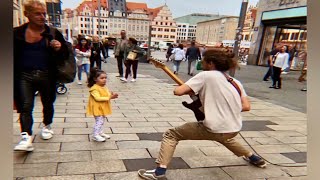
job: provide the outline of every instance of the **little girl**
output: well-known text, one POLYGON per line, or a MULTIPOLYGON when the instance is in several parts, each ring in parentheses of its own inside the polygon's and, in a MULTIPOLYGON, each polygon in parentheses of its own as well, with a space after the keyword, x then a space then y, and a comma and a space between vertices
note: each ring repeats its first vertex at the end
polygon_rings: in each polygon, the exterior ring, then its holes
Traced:
POLYGON ((88 84, 90 94, 87 109, 86 111, 87 115, 93 115, 95 118, 95 124, 93 130, 93 140, 95 141, 102 142, 110 138, 110 136, 103 133, 103 125, 107 115, 111 114, 112 112, 110 100, 118 97, 117 93, 110 92, 105 86, 106 84, 106 80, 107 76, 105 72, 97 68, 92 68, 89 75, 88 84))

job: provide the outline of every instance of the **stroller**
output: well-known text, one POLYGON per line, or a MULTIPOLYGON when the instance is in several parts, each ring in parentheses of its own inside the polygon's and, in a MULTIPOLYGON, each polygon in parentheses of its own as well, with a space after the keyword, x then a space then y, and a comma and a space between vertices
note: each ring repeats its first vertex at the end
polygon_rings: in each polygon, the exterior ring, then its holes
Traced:
MULTIPOLYGON (((68 89, 67 88, 65 85, 66 84, 60 83, 56 83, 56 93, 60 95, 61 95, 66 93, 68 89)), ((36 97, 39 93, 39 91, 36 91, 35 94, 36 97)))

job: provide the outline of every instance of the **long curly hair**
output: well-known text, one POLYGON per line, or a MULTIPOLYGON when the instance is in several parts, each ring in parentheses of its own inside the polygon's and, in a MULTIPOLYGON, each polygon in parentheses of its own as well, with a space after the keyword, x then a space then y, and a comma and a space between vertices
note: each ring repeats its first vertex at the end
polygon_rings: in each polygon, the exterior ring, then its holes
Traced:
POLYGON ((90 89, 95 83, 96 85, 96 79, 102 74, 106 74, 106 72, 96 67, 92 68, 91 68, 88 80, 88 85, 87 85, 90 89))
POLYGON ((237 62, 234 58, 235 54, 231 52, 224 49, 218 48, 211 48, 206 51, 203 56, 205 61, 208 63, 213 63, 215 66, 216 70, 224 72, 229 70, 230 69, 237 67, 237 62))

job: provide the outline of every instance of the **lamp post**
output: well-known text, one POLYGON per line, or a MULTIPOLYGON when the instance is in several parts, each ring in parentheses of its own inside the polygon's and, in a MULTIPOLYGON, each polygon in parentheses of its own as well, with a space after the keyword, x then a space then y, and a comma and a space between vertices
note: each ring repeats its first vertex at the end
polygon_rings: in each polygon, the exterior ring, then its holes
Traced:
POLYGON ((100 39, 100 33, 101 35, 100 30, 100 25, 101 13, 100 15, 101 4, 100 0, 98 0, 98 36, 100 39))
MULTIPOLYGON (((235 54, 235 60, 238 61, 239 55, 239 47, 241 40, 242 36, 242 32, 245 19, 246 13, 248 2, 248 0, 242 0, 242 3, 240 13, 238 24, 238 26, 236 30, 235 42, 234 43, 233 51, 235 54)), ((229 71, 230 76, 234 77, 235 75, 235 68, 231 69, 229 71)))

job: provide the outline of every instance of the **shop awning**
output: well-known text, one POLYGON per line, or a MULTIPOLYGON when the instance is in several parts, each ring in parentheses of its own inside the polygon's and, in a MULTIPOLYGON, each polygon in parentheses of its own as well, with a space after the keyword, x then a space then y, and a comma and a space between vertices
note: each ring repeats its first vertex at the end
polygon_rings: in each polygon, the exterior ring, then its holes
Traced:
POLYGON ((304 7, 300 7, 287 9, 278 10, 263 12, 262 17, 262 21, 266 21, 273 20, 282 19, 293 18, 306 17, 307 15, 307 8, 305 5, 304 7))

